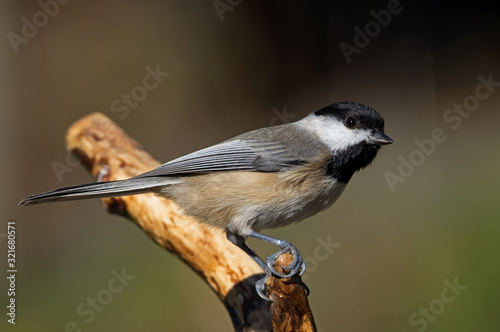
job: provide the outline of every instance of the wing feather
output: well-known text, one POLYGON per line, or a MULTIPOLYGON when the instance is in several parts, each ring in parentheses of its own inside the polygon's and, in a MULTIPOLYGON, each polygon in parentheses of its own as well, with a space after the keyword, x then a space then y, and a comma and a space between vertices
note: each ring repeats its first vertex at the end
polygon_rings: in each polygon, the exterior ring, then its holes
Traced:
POLYGON ((303 163, 294 153, 289 151, 280 143, 275 141, 241 140, 237 139, 221 143, 192 153, 168 162, 149 172, 140 175, 137 177, 166 176, 227 171, 243 170, 250 171, 264 171, 271 172, 279 171, 286 167, 291 167, 303 163))

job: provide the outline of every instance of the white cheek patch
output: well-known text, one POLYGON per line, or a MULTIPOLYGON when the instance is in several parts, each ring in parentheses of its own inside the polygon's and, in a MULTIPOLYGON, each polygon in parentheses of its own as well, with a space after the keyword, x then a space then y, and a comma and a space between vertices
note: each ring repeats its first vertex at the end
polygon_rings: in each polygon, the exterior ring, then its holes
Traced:
POLYGON ((306 130, 316 135, 322 143, 328 146, 331 151, 338 150, 344 150, 348 148, 364 141, 369 141, 370 134, 367 130, 361 129, 355 129, 353 130, 348 128, 341 122, 334 118, 327 117, 311 114, 295 123, 298 124, 297 125, 306 130))

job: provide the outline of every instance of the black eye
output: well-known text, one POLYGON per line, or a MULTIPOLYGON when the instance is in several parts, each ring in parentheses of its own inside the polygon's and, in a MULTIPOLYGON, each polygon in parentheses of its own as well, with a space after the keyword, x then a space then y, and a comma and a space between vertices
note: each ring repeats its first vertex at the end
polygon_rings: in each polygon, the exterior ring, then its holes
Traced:
POLYGON ((355 128, 357 124, 357 120, 356 119, 352 117, 348 117, 345 122, 346 127, 350 128, 351 129, 355 128))

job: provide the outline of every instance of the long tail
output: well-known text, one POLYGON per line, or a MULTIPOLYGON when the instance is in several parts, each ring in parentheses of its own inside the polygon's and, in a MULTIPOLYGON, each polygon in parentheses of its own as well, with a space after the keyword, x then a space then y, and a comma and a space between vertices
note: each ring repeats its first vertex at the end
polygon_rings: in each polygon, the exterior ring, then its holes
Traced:
POLYGON ((179 182, 179 179, 166 177, 146 177, 144 178, 133 178, 125 180, 105 182, 91 183, 66 187, 57 189, 47 192, 30 196, 25 198, 19 202, 19 206, 31 205, 49 202, 77 200, 91 198, 100 198, 124 196, 157 191, 154 189, 179 182))

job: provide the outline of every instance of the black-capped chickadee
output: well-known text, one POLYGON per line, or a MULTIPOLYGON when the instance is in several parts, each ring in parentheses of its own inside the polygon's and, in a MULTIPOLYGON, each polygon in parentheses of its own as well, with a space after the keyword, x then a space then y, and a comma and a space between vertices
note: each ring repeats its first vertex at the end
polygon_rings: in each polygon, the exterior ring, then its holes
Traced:
POLYGON ((393 142, 384 132, 384 120, 375 110, 367 106, 350 102, 341 102, 326 107, 305 117, 297 122, 259 129, 245 133, 216 145, 197 151, 164 164, 153 170, 126 180, 85 184, 61 188, 25 198, 20 202, 21 206, 48 202, 123 196, 152 192, 173 200, 189 215, 201 221, 225 230, 228 239, 252 257, 266 273, 266 277, 257 282, 256 289, 261 297, 268 299, 264 293, 266 280, 271 274, 286 277, 304 273, 305 264, 298 251, 291 243, 258 233, 262 229, 277 228, 305 219, 331 206, 342 193, 353 174, 371 163, 381 146, 393 142), (280 251, 268 257, 265 264, 244 241, 249 235, 280 247, 280 251), (278 256, 286 252, 293 254, 293 263, 285 269, 289 273, 278 273, 273 266, 278 256))

